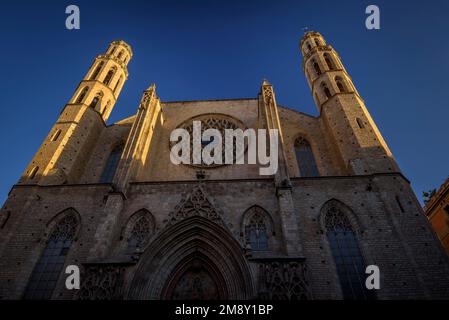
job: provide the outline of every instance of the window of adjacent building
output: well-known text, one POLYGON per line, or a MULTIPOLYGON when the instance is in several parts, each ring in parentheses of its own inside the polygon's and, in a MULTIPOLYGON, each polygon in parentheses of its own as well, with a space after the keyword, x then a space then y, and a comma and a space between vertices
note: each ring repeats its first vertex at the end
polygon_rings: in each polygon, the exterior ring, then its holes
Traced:
POLYGON ((78 225, 78 221, 74 213, 68 213, 64 218, 60 220, 53 230, 48 240, 44 250, 35 266, 26 289, 24 297, 26 299, 36 299, 40 300, 45 299, 50 299, 55 288, 64 265, 66 257, 74 239, 78 225))
POLYGON ((341 204, 337 202, 331 202, 326 206, 324 214, 325 214, 324 223, 325 221, 326 234, 337 270, 338 275, 344 299, 353 300, 364 300, 376 298, 374 293, 366 288, 365 284, 366 276, 365 271, 366 267, 363 258, 361 254, 355 234, 341 204))
POLYGON ((306 139, 302 138, 298 138, 295 142, 295 151, 297 163, 299 171, 301 177, 314 177, 319 176, 319 172, 316 163, 310 143, 306 139))
POLYGON ((123 144, 120 144, 113 149, 109 156, 105 166, 102 174, 100 180, 101 183, 108 183, 112 182, 120 159, 124 146, 123 144))

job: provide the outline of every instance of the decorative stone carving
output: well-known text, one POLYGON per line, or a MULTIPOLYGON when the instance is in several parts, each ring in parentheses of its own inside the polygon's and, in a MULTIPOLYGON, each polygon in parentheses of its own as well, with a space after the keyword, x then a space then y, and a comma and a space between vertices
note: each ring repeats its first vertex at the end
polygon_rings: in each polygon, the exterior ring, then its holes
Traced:
POLYGON ((181 220, 194 216, 200 216, 206 218, 219 224, 224 225, 221 215, 213 206, 207 198, 204 193, 201 187, 196 187, 193 191, 188 197, 182 200, 180 204, 176 207, 174 212, 170 212, 168 225, 173 224, 181 220))
POLYGON ((70 213, 60 220, 55 227, 52 232, 49 238, 49 241, 66 241, 68 240, 73 241, 75 238, 78 226, 78 220, 74 213, 70 213))
POLYGON ((353 230, 353 229, 349 220, 338 202, 333 201, 326 204, 327 208, 323 208, 325 215, 324 220, 324 224, 326 231, 335 231, 338 229, 349 230, 353 230))
POLYGON ((84 279, 82 283, 80 291, 78 295, 78 299, 83 300, 115 300, 122 299, 122 290, 125 267, 130 264, 118 263, 103 263, 101 264, 89 264, 85 265, 85 273, 82 279, 84 279))
MULTIPOLYGON (((190 135, 190 145, 191 159, 193 159, 193 121, 201 121, 201 137, 205 130, 210 129, 217 129, 220 133, 222 137, 223 141, 222 150, 222 159, 225 159, 225 129, 231 129, 235 130, 238 129, 246 130, 244 124, 238 120, 226 115, 216 114, 211 115, 207 114, 192 118, 177 126, 179 127, 188 131, 190 135)), ((205 167, 210 168, 222 166, 225 164, 212 164, 208 165, 204 163, 200 164, 190 164, 191 166, 198 167, 205 167)), ((233 153, 234 151, 233 159, 236 159, 236 146, 234 143, 233 148, 233 153)), ((170 150, 177 142, 171 142, 170 143, 170 150)), ((204 146, 202 144, 202 149, 204 146)))
POLYGON ((311 299, 306 278, 306 267, 302 259, 282 259, 278 260, 274 259, 268 259, 264 261, 260 259, 259 270, 259 298, 265 300, 307 300, 311 299))

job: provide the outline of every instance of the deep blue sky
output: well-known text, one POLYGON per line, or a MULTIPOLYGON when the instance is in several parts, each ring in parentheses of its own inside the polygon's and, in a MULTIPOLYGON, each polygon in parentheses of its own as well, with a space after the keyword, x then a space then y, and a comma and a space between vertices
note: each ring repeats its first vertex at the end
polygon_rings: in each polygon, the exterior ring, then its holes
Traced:
POLYGON ((448 175, 449 149, 448 136, 449 102, 449 45, 447 33, 449 29, 449 0, 415 1, 215 1, 178 1, 16 1, 2 2, 0 9, 1 62, 0 119, 0 139, 2 154, 0 158, 0 204, 4 201, 9 190, 23 172, 97 54, 102 53, 113 39, 123 39, 132 46, 135 54, 129 65, 129 78, 108 122, 113 122, 133 114, 136 110, 143 90, 153 82, 157 83, 157 92, 162 101, 256 97, 263 78, 267 78, 275 87, 278 103, 313 115, 317 112, 300 67, 301 58, 297 47, 304 25, 321 32, 341 55, 343 62, 403 171, 410 180, 420 200, 422 191, 439 186, 448 175), (375 3, 381 8, 381 31, 368 31, 365 27, 365 7, 375 3), (65 30, 65 6, 76 3, 81 9, 81 30, 65 30))

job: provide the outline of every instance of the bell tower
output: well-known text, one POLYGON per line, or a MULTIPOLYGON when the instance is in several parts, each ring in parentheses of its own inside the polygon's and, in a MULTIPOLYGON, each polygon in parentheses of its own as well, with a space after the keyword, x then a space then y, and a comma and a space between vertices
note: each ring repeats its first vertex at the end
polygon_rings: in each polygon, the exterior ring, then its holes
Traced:
POLYGON ((20 179, 18 184, 33 184, 52 185, 76 183, 80 177, 89 158, 91 152, 114 106, 128 76, 127 66, 133 54, 129 45, 123 41, 113 41, 105 53, 97 56, 86 75, 80 83, 74 94, 62 111, 57 121, 20 179))
POLYGON ((390 151, 361 98, 344 66, 337 52, 327 43, 319 32, 306 32, 300 43, 300 49, 303 56, 303 70, 305 74, 325 129, 330 136, 333 143, 336 147, 348 173, 352 175, 363 175, 384 172, 400 172, 390 151))

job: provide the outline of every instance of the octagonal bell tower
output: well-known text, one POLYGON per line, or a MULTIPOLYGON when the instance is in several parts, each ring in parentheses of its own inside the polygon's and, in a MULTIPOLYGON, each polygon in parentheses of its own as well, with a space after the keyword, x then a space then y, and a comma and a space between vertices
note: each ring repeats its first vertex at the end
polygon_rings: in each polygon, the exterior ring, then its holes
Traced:
POLYGON ((133 54, 130 46, 122 40, 112 42, 105 53, 97 56, 87 73, 80 83, 72 97, 62 111, 58 119, 20 179, 18 184, 30 184, 53 185, 77 183, 83 172, 85 166, 112 110, 128 76, 127 66, 133 54))
POLYGON ((305 74, 324 126, 332 141, 338 149, 339 155, 345 166, 348 174, 355 175, 363 175, 388 172, 398 172, 399 169, 388 147, 374 122, 343 64, 337 52, 328 44, 319 32, 307 32, 301 40, 300 45, 300 50, 303 56, 303 70, 305 74))

